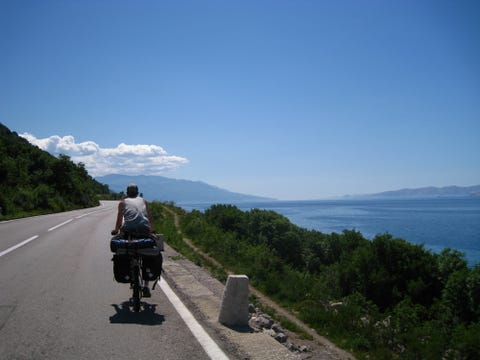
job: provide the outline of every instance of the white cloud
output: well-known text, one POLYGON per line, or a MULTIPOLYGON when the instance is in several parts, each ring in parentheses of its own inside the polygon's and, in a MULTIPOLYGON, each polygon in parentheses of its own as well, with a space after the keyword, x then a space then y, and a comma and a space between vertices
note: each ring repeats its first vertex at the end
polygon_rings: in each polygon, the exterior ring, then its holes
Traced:
POLYGON ((37 139, 34 135, 27 133, 19 134, 35 146, 56 156, 60 154, 64 154, 70 156, 73 161, 77 163, 82 162, 92 176, 101 176, 114 173, 118 173, 126 175, 159 175, 188 163, 187 159, 179 156, 169 155, 162 147, 155 145, 130 145, 122 143, 114 148, 102 148, 94 142, 90 141, 76 143, 74 137, 69 135, 62 137, 55 135, 42 139, 37 139))

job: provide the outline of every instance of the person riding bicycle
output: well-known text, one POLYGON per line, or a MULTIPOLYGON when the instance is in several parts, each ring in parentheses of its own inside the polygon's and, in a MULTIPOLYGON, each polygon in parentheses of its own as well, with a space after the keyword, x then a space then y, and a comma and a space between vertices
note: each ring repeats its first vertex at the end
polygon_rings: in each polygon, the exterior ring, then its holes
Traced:
MULTIPOLYGON (((154 238, 154 230, 153 221, 148 206, 148 202, 143 198, 138 196, 139 194, 138 188, 136 184, 129 184, 127 188, 127 196, 121 200, 118 206, 118 210, 115 228, 111 233, 114 235, 120 234, 120 238, 126 238, 131 235, 137 238, 147 237, 148 238, 154 238)), ((151 297, 148 281, 145 281, 143 288, 143 297, 151 297)))

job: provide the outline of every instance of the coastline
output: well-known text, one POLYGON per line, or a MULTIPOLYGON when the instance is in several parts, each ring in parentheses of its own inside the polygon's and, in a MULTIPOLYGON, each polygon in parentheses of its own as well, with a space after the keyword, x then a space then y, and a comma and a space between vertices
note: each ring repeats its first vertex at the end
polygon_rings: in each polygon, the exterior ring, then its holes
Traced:
MULTIPOLYGON (((395 237, 399 237, 416 244, 423 244, 425 248, 437 253, 448 247, 463 252, 470 267, 480 262, 480 197, 423 197, 425 198, 377 199, 293 200, 284 201, 280 200, 261 202, 232 203, 244 212, 255 208, 274 211, 286 217, 293 223, 300 227, 325 233, 342 232, 346 229, 359 231, 365 238, 372 239, 378 234, 388 233, 395 237)), ((196 210, 205 211, 213 204, 184 203, 177 205, 188 211, 196 210)))

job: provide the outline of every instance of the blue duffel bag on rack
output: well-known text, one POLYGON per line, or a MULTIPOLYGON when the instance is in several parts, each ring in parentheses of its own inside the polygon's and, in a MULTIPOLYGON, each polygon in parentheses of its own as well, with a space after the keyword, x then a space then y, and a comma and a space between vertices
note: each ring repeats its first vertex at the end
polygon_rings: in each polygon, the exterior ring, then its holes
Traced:
POLYGON ((123 239, 112 239, 110 242, 110 249, 112 252, 116 252, 120 249, 141 249, 152 248, 156 246, 156 241, 152 239, 148 238, 144 238, 146 239, 127 240, 123 239))

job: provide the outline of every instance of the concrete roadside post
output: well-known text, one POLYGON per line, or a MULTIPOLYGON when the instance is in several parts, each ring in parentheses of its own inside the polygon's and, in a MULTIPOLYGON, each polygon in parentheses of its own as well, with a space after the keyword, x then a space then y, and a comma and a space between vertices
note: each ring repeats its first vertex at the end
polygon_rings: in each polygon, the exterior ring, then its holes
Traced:
POLYGON ((248 310, 249 302, 248 295, 249 297, 249 278, 245 275, 229 275, 223 295, 219 317, 219 322, 228 326, 248 326, 249 314, 248 310))

